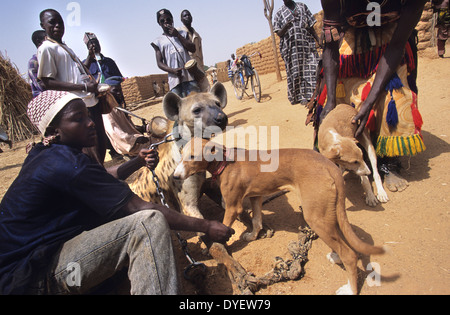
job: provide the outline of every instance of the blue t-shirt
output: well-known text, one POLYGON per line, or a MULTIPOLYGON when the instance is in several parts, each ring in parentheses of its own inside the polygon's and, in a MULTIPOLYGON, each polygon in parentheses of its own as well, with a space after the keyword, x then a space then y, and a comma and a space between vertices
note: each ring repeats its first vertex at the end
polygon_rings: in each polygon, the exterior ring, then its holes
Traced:
POLYGON ((62 145, 53 145, 48 148, 39 143, 30 153, 24 163, 20 173, 5 195, 0 205, 0 294, 18 294, 23 293, 35 272, 46 266, 63 243, 87 230, 92 229, 110 221, 114 216, 130 199, 134 195, 127 184, 116 179, 101 166, 77 149, 62 145))
MULTIPOLYGON (((101 61, 99 62, 101 67, 101 71, 104 76, 105 79, 116 76, 122 77, 122 75, 116 63, 113 59, 106 57, 101 54, 101 61)), ((90 73, 96 78, 98 78, 100 71, 99 67, 97 62, 92 62, 89 69, 90 73)))

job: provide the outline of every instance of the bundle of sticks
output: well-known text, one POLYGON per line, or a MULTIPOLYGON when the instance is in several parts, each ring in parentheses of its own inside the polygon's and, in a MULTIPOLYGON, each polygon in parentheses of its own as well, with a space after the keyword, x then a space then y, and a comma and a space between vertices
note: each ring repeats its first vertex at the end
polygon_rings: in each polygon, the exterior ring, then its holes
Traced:
POLYGON ((6 57, 0 52, 0 125, 1 129, 5 130, 10 140, 15 141, 21 141, 31 138, 36 131, 36 129, 27 116, 27 104, 32 100, 32 95, 30 86, 20 74, 16 66, 6 57))

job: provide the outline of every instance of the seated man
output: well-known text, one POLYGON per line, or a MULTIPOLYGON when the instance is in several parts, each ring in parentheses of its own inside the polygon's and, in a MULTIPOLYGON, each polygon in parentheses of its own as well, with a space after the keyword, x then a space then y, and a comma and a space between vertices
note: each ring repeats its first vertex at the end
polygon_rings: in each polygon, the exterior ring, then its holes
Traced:
POLYGON ((126 268, 131 285, 131 294, 176 294, 178 289, 176 268, 169 229, 203 232, 213 241, 226 242, 233 233, 231 229, 218 222, 188 217, 162 206, 146 202, 136 196, 122 180, 147 163, 152 168, 156 167, 158 158, 154 151, 143 150, 139 157, 112 169, 107 170, 82 152, 82 148, 94 146, 96 142, 96 131, 85 104, 77 95, 68 92, 54 91, 44 91, 28 105, 28 115, 45 138, 33 148, 24 163, 22 170, 5 195, 0 205, 0 294, 84 294, 126 268))

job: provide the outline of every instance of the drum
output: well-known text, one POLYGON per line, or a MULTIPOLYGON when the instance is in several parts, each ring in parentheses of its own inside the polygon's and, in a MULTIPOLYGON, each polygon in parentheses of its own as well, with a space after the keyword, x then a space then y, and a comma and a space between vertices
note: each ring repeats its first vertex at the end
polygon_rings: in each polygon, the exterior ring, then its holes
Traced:
POLYGON ((202 81, 205 77, 205 75, 203 71, 202 71, 198 68, 196 60, 192 59, 185 63, 185 68, 194 78, 198 83, 202 81))
POLYGON ((163 117, 159 116, 155 116, 150 122, 147 126, 147 133, 157 138, 162 138, 168 134, 169 128, 169 123, 167 119, 163 117))

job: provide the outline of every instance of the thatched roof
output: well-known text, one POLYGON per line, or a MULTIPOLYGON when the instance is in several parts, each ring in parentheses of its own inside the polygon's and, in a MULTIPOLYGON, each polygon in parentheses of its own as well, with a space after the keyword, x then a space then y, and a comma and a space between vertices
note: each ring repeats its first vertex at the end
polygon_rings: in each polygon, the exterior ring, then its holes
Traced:
POLYGON ((14 141, 19 141, 31 138, 33 134, 36 130, 30 121, 27 115, 27 104, 32 100, 32 95, 30 85, 20 75, 16 65, 15 65, 6 57, 0 52, 0 125, 7 133, 10 139, 14 141))

